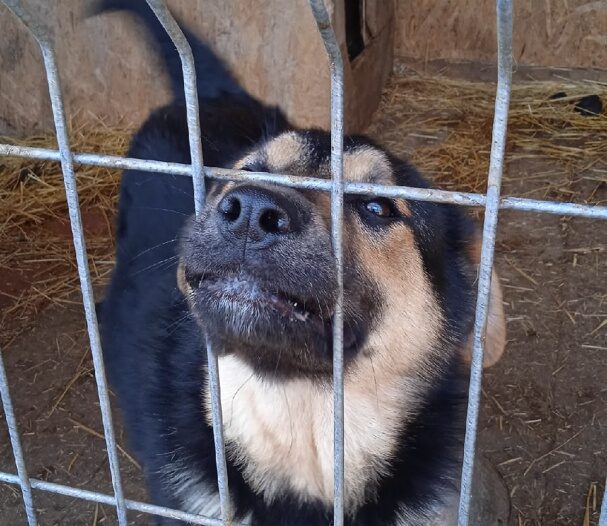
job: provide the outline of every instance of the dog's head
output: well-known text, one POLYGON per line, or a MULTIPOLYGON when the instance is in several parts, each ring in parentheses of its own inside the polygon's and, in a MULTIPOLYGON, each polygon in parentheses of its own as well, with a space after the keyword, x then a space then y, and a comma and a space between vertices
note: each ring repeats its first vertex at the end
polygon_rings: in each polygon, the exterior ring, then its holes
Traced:
MULTIPOLYGON (((268 184, 211 182, 203 214, 187 226, 181 247, 180 284, 200 325, 225 353, 236 353, 262 375, 324 377, 332 372, 332 323, 337 292, 336 267, 331 244, 331 201, 328 192, 302 190, 268 184)), ((365 356, 381 362, 394 373, 430 372, 452 355, 451 350, 463 346, 471 326, 475 271, 474 225, 454 206, 347 194, 344 201, 344 350, 347 368, 365 356)), ((330 178, 330 136, 320 131, 288 132, 265 143, 237 163, 235 168, 321 178, 330 178)), ((388 185, 427 186, 423 180, 408 164, 396 159, 362 137, 348 137, 344 144, 344 177, 347 181, 388 185)))

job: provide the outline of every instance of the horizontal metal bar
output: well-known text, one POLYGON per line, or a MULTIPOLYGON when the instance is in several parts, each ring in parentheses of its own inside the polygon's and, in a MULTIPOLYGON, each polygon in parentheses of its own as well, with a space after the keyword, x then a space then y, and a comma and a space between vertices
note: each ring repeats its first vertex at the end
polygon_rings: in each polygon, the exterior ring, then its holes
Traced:
MULTIPOLYGON (((125 499, 125 504, 127 509, 139 512, 185 521, 189 523, 206 526, 223 526, 224 522, 220 519, 197 515, 161 506, 154 505, 128 499, 125 499)), ((34 489, 76 498, 92 502, 96 502, 114 507, 116 506, 115 498, 111 495, 107 494, 40 480, 31 478, 30 480, 31 486, 34 489)), ((12 484, 19 484, 19 477, 15 474, 4 472, 0 472, 0 482, 12 484)), ((230 526, 247 526, 247 524, 242 522, 232 522, 230 526)))
MULTIPOLYGON (((348 194, 377 196, 443 203, 449 203, 462 206, 484 207, 486 203, 486 196, 482 194, 400 186, 389 186, 375 184, 344 182, 344 193, 348 194)), ((607 206, 561 202, 514 197, 501 197, 499 208, 531 212, 583 217, 594 219, 607 219, 607 206)), ((191 176, 191 165, 89 153, 74 153, 73 158, 75 163, 109 168, 137 170, 174 175, 191 176)), ((304 189, 331 192, 331 182, 323 179, 261 172, 252 172, 211 167, 204 167, 206 176, 213 179, 264 182, 304 189)), ((0 156, 12 156, 37 160, 60 161, 58 150, 0 144, 0 156)))
POLYGON ((568 202, 548 201, 514 197, 501 197, 499 207, 501 209, 506 209, 529 212, 542 213, 565 216, 584 217, 592 219, 607 220, 607 206, 594 205, 590 204, 581 204, 568 202))

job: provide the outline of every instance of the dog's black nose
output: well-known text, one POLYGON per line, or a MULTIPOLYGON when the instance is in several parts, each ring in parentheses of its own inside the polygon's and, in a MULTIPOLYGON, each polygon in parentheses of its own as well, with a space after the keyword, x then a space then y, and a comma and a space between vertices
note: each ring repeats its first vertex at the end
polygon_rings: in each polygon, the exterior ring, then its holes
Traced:
POLYGON ((258 186, 247 185, 237 187, 229 191, 219 202, 217 207, 223 229, 234 237, 256 243, 261 243, 276 240, 279 236, 299 232, 302 227, 302 217, 295 201, 283 193, 258 186))

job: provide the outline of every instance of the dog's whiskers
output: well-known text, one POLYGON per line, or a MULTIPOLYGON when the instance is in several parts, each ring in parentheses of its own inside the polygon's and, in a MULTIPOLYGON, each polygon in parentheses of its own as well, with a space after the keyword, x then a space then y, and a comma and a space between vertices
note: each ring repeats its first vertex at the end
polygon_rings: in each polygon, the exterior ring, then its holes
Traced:
POLYGON ((230 420, 228 425, 231 425, 233 420, 235 403, 234 403, 237 396, 240 392, 250 380, 254 377, 255 373, 254 372, 237 388, 232 397, 232 400, 230 416, 230 420))
POLYGON ((146 249, 131 257, 131 261, 133 261, 137 259, 147 253, 171 243, 174 243, 178 241, 177 237, 171 239, 161 243, 155 245, 146 249))
POLYGON ((164 268, 164 269, 169 268, 174 263, 176 263, 180 256, 176 255, 164 259, 147 266, 142 269, 140 269, 133 273, 131 273, 131 276, 136 276, 144 272, 155 269, 164 268), (168 266, 164 267, 165 264, 168 264, 168 266))

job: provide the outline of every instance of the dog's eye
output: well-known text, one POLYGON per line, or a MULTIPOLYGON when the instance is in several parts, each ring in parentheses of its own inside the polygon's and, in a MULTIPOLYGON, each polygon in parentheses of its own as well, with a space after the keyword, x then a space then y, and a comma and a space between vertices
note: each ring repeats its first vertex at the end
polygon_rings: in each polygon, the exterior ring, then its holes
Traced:
POLYGON ((366 212, 375 216, 382 218, 389 218, 397 216, 394 204, 388 199, 377 198, 370 200, 364 202, 363 205, 366 212))
POLYGON ((267 164, 259 160, 254 160, 241 167, 241 171, 254 172, 268 172, 269 170, 267 164))

